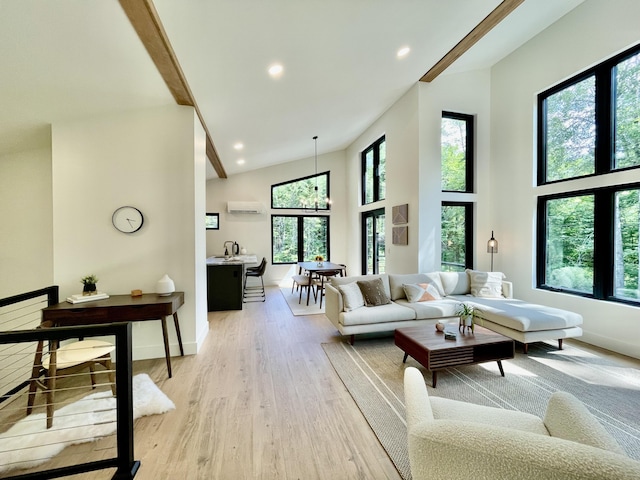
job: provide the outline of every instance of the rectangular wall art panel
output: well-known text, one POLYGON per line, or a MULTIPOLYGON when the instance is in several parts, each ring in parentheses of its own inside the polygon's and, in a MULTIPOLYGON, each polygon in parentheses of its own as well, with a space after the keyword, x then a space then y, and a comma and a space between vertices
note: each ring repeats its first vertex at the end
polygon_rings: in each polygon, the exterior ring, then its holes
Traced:
POLYGON ((403 226, 401 227, 393 227, 392 232, 392 243, 395 245, 408 245, 408 226, 403 226))

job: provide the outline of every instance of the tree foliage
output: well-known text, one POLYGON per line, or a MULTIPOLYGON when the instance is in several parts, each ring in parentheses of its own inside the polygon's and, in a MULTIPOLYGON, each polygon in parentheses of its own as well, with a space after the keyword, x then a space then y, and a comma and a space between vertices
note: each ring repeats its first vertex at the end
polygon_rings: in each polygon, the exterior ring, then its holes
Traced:
POLYGON ((466 163, 467 139, 466 132, 467 124, 465 120, 443 117, 441 124, 441 185, 443 191, 466 191, 466 163))

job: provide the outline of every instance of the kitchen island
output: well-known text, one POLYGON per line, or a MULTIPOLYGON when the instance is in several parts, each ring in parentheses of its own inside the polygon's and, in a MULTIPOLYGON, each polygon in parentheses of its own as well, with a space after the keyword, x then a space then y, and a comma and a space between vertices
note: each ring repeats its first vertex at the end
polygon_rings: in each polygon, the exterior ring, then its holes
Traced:
POLYGON ((207 258, 207 293, 208 311, 233 310, 241 310, 242 308, 244 270, 245 266, 259 263, 256 255, 235 255, 231 256, 218 255, 207 258))

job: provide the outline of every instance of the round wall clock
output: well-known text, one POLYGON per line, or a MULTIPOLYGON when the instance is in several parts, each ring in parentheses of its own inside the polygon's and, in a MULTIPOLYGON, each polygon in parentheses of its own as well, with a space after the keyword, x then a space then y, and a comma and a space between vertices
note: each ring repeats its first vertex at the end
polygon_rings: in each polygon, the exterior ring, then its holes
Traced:
POLYGON ((112 216, 112 223, 116 229, 124 233, 133 233, 137 231, 142 227, 144 220, 143 215, 139 209, 131 206, 122 206, 115 210, 112 216))

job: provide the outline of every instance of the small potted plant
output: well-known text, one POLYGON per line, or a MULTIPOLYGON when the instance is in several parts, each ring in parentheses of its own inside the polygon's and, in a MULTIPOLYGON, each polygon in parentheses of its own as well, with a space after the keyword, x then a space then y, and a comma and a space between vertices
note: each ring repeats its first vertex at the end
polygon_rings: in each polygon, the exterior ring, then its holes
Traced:
POLYGON ((464 303, 460 303, 455 313, 460 319, 459 328, 464 334, 465 328, 469 329, 473 333, 474 331, 475 317, 482 318, 478 316, 482 311, 470 304, 464 303))
POLYGON ((83 283, 83 290, 82 294, 86 296, 89 295, 93 295, 97 294, 97 288, 96 283, 97 285, 98 280, 97 276, 93 274, 85 276, 81 279, 81 283, 83 283))

